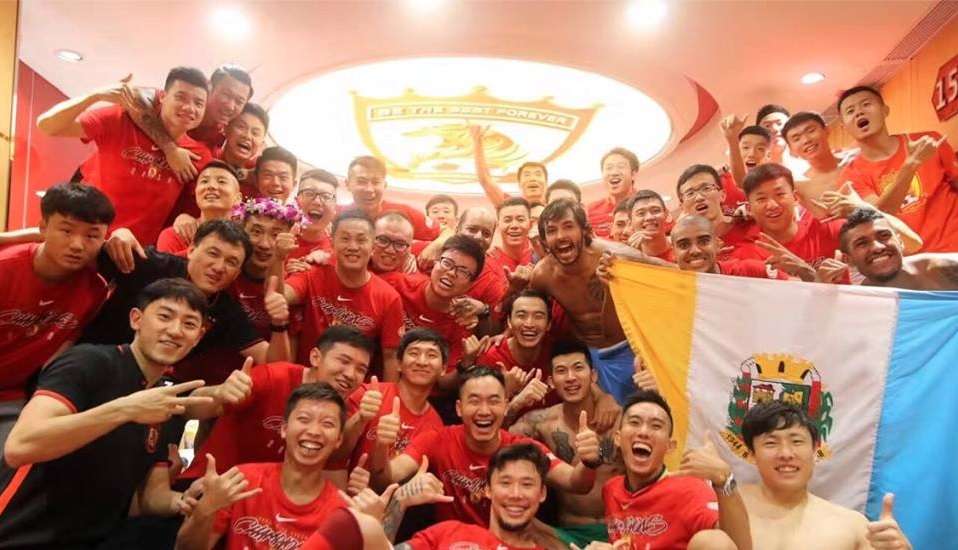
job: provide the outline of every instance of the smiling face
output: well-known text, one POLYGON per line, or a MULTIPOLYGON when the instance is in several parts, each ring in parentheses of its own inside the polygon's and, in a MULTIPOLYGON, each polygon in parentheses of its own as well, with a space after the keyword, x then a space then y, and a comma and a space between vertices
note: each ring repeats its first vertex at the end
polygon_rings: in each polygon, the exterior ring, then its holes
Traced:
POLYGON ((501 238, 504 245, 509 247, 524 248, 528 242, 528 235, 531 224, 529 215, 529 211, 524 205, 513 205, 500 208, 498 215, 498 224, 501 238))
POLYGON ((315 347, 311 349, 309 357, 310 365, 314 369, 316 382, 325 382, 334 388, 337 392, 345 398, 362 383, 368 371, 370 362, 370 355, 366 350, 344 343, 338 342, 333 344, 324 352, 315 347))
POLYGON ((545 241, 545 248, 560 264, 567 265, 574 264, 579 258, 585 246, 585 232, 576 220, 571 211, 566 211, 561 217, 545 222, 545 235, 539 237, 545 241))
POLYGON ((752 134, 745 134, 739 140, 739 148, 746 170, 750 170, 761 164, 765 163, 768 159, 769 143, 763 136, 752 134))
POLYGON ((263 196, 275 199, 281 203, 285 203, 292 191, 295 176, 293 167, 286 162, 278 160, 269 160, 262 162, 256 174, 257 180, 257 189, 263 196))
POLYGON ((610 236, 612 240, 620 242, 627 242, 630 235, 631 235, 630 226, 630 213, 627 211, 618 211, 614 213, 610 232, 610 236))
POLYGON ((275 257, 276 245, 276 240, 279 235, 290 230, 290 224, 281 220, 265 216, 252 215, 244 223, 244 228, 250 238, 253 248, 253 253, 248 260, 258 271, 265 272, 271 265, 275 257))
POLYGON ((250 87, 229 75, 225 75, 212 89, 209 99, 207 119, 217 125, 226 125, 241 113, 250 95, 250 87))
POLYGON ((814 471, 814 465, 816 448, 808 429, 798 425, 755 436, 753 440, 753 457, 763 484, 777 492, 788 493, 799 491, 805 491, 814 471))
POLYGON ((769 131, 773 140, 777 140, 781 138, 781 129, 787 121, 789 117, 787 114, 780 112, 772 112, 761 119, 758 123, 759 125, 769 131))
POLYGON ((437 343, 429 341, 414 341, 405 348, 400 364, 400 372, 402 379, 412 385, 419 387, 432 387, 444 373, 444 365, 440 348, 437 343))
POLYGON ((785 177, 776 178, 761 183, 747 196, 751 213, 756 222, 764 232, 778 233, 787 229, 794 220, 795 206, 797 202, 794 190, 785 177))
POLYGON ((808 120, 789 129, 785 137, 790 153, 807 161, 820 156, 830 156, 831 152, 828 142, 828 130, 815 120, 808 120))
POLYGON ((200 313, 190 307, 185 300, 166 298, 160 298, 148 304, 144 310, 133 308, 130 313, 130 324, 136 334, 133 345, 147 360, 156 365, 173 365, 185 357, 201 339, 204 332, 204 320, 200 313))
POLYGON ((478 241, 484 251, 487 251, 491 245, 497 223, 495 214, 486 208, 470 208, 464 215, 457 234, 465 235, 473 238, 478 241))
POLYGON ((493 471, 486 491, 490 500, 492 523, 505 531, 514 532, 523 531, 532 523, 540 505, 547 497, 544 482, 534 464, 527 460, 514 460, 504 464, 498 469, 493 471))
POLYGON ((613 197, 623 197, 631 193, 634 185, 634 180, 638 173, 638 169, 633 171, 628 159, 624 156, 619 154, 611 154, 606 157, 602 164, 602 180, 609 194, 613 197))
POLYGON ((885 130, 885 122, 890 110, 880 97, 869 91, 860 91, 845 98, 841 105, 840 114, 844 128, 857 142, 879 134, 885 130))
POLYGON ((331 183, 311 178, 304 178, 300 183, 296 199, 297 205, 310 224, 317 224, 324 226, 331 222, 336 213, 336 187, 331 183))
POLYGON ((352 194, 355 205, 371 216, 376 216, 380 210, 386 185, 385 174, 379 171, 356 163, 350 170, 345 183, 348 191, 352 194))
POLYGON ((70 216, 54 213, 48 219, 40 221, 39 228, 44 241, 42 253, 52 264, 65 273, 74 272, 90 264, 97 256, 106 238, 108 227, 105 223, 92 224, 70 216))
POLYGON ((253 160, 261 151, 266 137, 266 129, 261 119, 249 112, 241 114, 231 121, 226 131, 226 140, 224 146, 224 155, 236 162, 247 163, 253 160))
POLYGON ((522 197, 530 202, 544 202, 544 197, 546 189, 546 173, 543 167, 534 165, 523 166, 521 171, 518 175, 518 184, 522 197))
POLYGON ((231 172, 223 168, 215 167, 208 167, 201 172, 196 180, 195 200, 200 211, 228 212, 242 199, 237 179, 231 172))
POLYGON ((347 219, 338 224, 335 232, 332 236, 332 247, 337 260, 338 269, 354 272, 366 270, 368 265, 373 246, 373 230, 369 223, 361 219, 347 219))
POLYGON ((515 299, 507 324, 511 331, 517 345, 523 348, 530 349, 539 346, 550 327, 548 304, 538 297, 532 296, 523 296, 515 299))
POLYGON ((204 237, 199 243, 195 243, 188 248, 187 255, 188 260, 187 269, 189 280, 207 295, 212 295, 228 287, 237 277, 245 259, 245 250, 241 244, 227 242, 214 232, 204 237))
POLYGON ((443 252, 433 267, 431 274, 431 285, 433 292, 440 297, 448 299, 465 294, 473 283, 473 277, 476 273, 477 265, 474 258, 458 250, 448 250, 443 252))
POLYGON ((697 221, 693 218, 683 218, 675 226, 670 235, 677 264, 681 270, 701 272, 714 272, 715 261, 719 248, 719 240, 715 237, 711 225, 701 218, 697 221))
POLYGON ((564 403, 580 403, 592 396, 591 387, 597 380, 596 374, 583 353, 578 352, 562 355, 558 355, 552 358, 552 382, 559 397, 564 403))
POLYGON ((441 228, 454 227, 456 222, 456 216, 455 207, 452 203, 446 202, 439 202, 434 204, 427 209, 426 215, 432 222, 436 226, 441 228))
POLYGON ((299 400, 281 427, 281 435, 285 441, 285 457, 300 466, 322 467, 342 441, 342 432, 341 409, 335 402, 303 398, 299 400))
POLYGON ((169 90, 164 91, 160 100, 160 117, 164 124, 171 134, 180 135, 199 126, 203 119, 206 107, 207 97, 207 92, 205 88, 184 82, 176 79, 171 85, 169 90))
POLYGON ((639 232, 649 238, 654 238, 666 235, 667 226, 670 216, 668 211, 658 199, 652 198, 646 199, 636 200, 631 210, 631 227, 632 233, 639 232))
POLYGON ((725 199, 725 192, 712 175, 706 172, 701 172, 694 175, 683 183, 678 191, 682 210, 686 214, 693 214, 702 216, 714 222, 723 217, 722 204, 725 199))
POLYGON ((630 480, 635 481, 650 479, 661 471, 666 454, 675 448, 675 442, 670 438, 671 423, 665 410, 657 404, 649 402, 640 402, 623 411, 621 423, 614 436, 615 442, 619 448, 630 480))
POLYGON ((893 279, 902 269, 903 245, 900 239, 885 219, 876 220, 865 222, 848 230, 844 238, 847 248, 847 253, 850 263, 855 266, 858 271, 873 281, 886 282, 893 279))
POLYGON ((466 380, 459 390, 459 398, 456 403, 456 410, 462 420, 467 440, 471 439, 475 443, 481 444, 495 440, 498 436, 506 412, 507 402, 503 385, 495 378, 491 376, 483 376, 466 380))
POLYGON ((414 231, 412 225, 405 219, 388 216, 376 220, 374 242, 371 252, 371 263, 378 272, 388 272, 400 270, 406 262, 409 255, 409 250, 413 240, 414 231))

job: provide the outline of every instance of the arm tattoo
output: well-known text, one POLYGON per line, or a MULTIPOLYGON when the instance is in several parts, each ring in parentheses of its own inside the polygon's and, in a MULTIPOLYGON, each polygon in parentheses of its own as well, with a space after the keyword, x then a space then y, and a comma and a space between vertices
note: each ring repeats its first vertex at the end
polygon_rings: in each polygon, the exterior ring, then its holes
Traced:
POLYGON ((595 274, 593 274, 587 284, 587 294, 593 301, 602 301, 605 297, 606 289, 605 285, 601 282, 595 274))
POLYGON ((129 113, 136 126, 142 130, 157 146, 162 149, 174 144, 172 139, 164 126, 160 118, 151 105, 141 105, 142 110, 137 113, 129 113))
POLYGON ((394 497, 388 504, 385 510, 382 525, 386 536, 390 542, 393 542, 399 527, 403 518, 403 513, 399 498, 394 497))
POLYGON ((567 463, 572 463, 575 457, 575 451, 570 442, 569 435, 558 429, 551 434, 555 445, 554 453, 560 458, 567 463))
POLYGON ((601 462, 607 464, 613 464, 615 461, 615 456, 616 450, 611 437, 606 436, 600 439, 599 453, 601 462))
POLYGON ((547 409, 539 409, 528 412, 521 417, 510 427, 509 431, 517 434, 536 439, 540 439, 539 434, 539 424, 546 419, 547 413, 547 409))

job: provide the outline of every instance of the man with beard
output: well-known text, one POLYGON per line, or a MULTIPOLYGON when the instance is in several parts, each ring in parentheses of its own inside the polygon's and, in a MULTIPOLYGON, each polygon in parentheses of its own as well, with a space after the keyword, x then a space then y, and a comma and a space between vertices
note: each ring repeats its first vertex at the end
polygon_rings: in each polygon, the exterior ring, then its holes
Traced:
MULTIPOLYGON (((611 223, 614 209, 617 204, 631 196, 634 190, 634 184, 640 168, 640 163, 638 158, 633 152, 618 146, 606 153, 601 160, 602 180, 608 194, 606 198, 594 202, 587 205, 588 221, 597 237, 609 238, 611 231, 611 223)), ((543 237, 540 230, 540 239, 543 237)))
POLYGON ((723 461, 709 439, 702 448, 686 450, 679 471, 670 474, 664 465, 664 456, 677 446, 671 438, 673 426, 671 410, 663 398, 655 391, 641 390, 626 400, 614 441, 623 461, 625 474, 611 479, 604 484, 603 492, 610 542, 629 540, 628 548, 639 550, 645 548, 688 548, 694 550, 752 550, 748 514, 729 465, 723 461))
POLYGON ((298 362, 305 363, 310 353, 312 343, 328 327, 339 324, 354 326, 371 338, 378 338, 382 349, 383 377, 387 382, 399 379, 395 352, 402 332, 403 322, 400 296, 389 284, 369 271, 369 260, 373 244, 373 222, 362 211, 350 210, 339 214, 332 223, 333 250, 336 258, 335 265, 320 265, 306 271, 294 274, 286 281, 284 293, 290 304, 304 306, 304 323, 297 354, 298 362))
POLYGON ((892 516, 893 495, 885 494, 882 513, 878 521, 870 522, 860 513, 829 502, 810 493, 807 488, 813 473, 820 441, 818 430, 802 409, 774 400, 750 407, 742 425, 742 434, 760 477, 759 484, 741 487, 741 494, 748 512, 754 547, 793 550, 809 548, 826 548, 836 550, 881 549, 911 550, 911 545, 892 516))
POLYGON ((532 250, 529 243, 530 215, 530 205, 524 198, 508 198, 500 203, 497 209, 497 216, 500 240, 500 245, 492 248, 488 253, 489 258, 510 272, 515 272, 520 266, 532 264, 532 250))
POLYGON ((639 250, 645 255, 658 258, 668 262, 674 262, 674 257, 668 237, 668 229, 671 222, 671 216, 661 196, 655 190, 639 190, 629 201, 631 235, 628 241, 629 245, 639 250))
POLYGON ((694 164, 686 169, 679 177, 676 187, 676 195, 680 202, 681 211, 683 215, 696 215, 704 217, 711 221, 715 236, 720 238, 724 246, 735 247, 743 241, 748 224, 725 214, 723 207, 727 198, 727 194, 721 182, 721 175, 711 166, 703 164, 694 164))
POLYGON ((385 162, 373 156, 360 156, 352 160, 349 165, 345 185, 348 191, 352 194, 354 206, 364 212, 372 219, 376 219, 383 213, 389 211, 399 211, 414 225, 414 236, 416 240, 430 241, 436 238, 439 232, 438 227, 429 227, 423 214, 417 210, 404 204, 384 200, 384 193, 387 186, 386 179, 387 172, 385 162))
POLYGON ((345 399, 364 381, 374 350, 373 342, 352 327, 334 326, 326 330, 313 344, 307 366, 285 362, 270 363, 234 372, 233 379, 225 384, 202 389, 198 395, 208 395, 216 398, 212 407, 196 411, 200 417, 219 417, 208 438, 196 452, 194 462, 181 474, 181 480, 191 481, 202 476, 207 466, 207 455, 214 456, 220 469, 229 469, 240 463, 273 462, 281 459, 283 451, 283 438, 280 432, 285 404, 293 391, 300 386, 317 383, 328 384, 345 399))
POLYGON ((715 234, 713 222, 706 217, 695 215, 685 215, 672 228, 671 239, 677 265, 681 270, 737 276, 786 280, 790 278, 782 271, 773 269, 763 261, 754 259, 739 259, 731 258, 724 260, 717 259, 723 242, 715 234))
POLYGON ((413 241, 414 230, 410 221, 398 212, 387 212, 379 217, 375 223, 375 233, 370 260, 370 268, 374 273, 379 274, 396 271, 401 272, 412 273, 417 271, 416 259, 410 252, 413 241))
POLYGON ((852 157, 847 155, 843 158, 837 157, 832 153, 828 139, 829 132, 823 118, 816 113, 800 112, 789 118, 782 128, 782 135, 787 143, 791 154, 808 162, 809 166, 808 170, 798 176, 795 183, 798 196, 803 207, 820 220, 830 215, 828 209, 820 202, 824 193, 839 191, 840 184, 839 175, 842 169, 852 157))
POLYGON ((610 232, 610 239, 617 242, 628 243, 629 238, 632 234, 631 227, 630 199, 626 199, 618 203, 613 213, 613 217, 610 232))
POLYGON ((924 290, 958 290, 958 254, 926 253, 903 257, 903 246, 898 234, 882 213, 871 209, 859 209, 847 218, 839 234, 842 252, 849 263, 865 276, 865 285, 924 290))
POLYGON ((5 445, 4 460, 0 468, 0 545, 6 548, 96 547, 127 515, 134 497, 142 514, 174 515, 184 510, 181 495, 170 492, 168 445, 177 442, 183 423, 170 417, 183 414, 189 406, 206 404, 210 397, 177 397, 203 385, 199 380, 174 385, 162 379, 169 366, 183 358, 202 338, 207 305, 206 296, 192 284, 181 279, 163 279, 146 286, 126 318, 134 333, 132 340, 121 345, 79 345, 69 349, 41 371, 34 394, 24 408, 5 445))
MULTIPOLYGON (((494 180, 491 174, 486 160, 483 142, 485 129, 478 126, 470 126, 470 132, 472 139, 476 173, 479 182, 492 205, 498 210, 502 203, 509 198, 494 180)), ((517 180, 521 198, 530 203, 543 203, 549 174, 546 167, 542 162, 527 161, 520 165, 516 173, 517 180)))
POLYGON ((175 225, 167 228, 160 232, 156 244, 157 251, 166 253, 182 255, 189 247, 195 234, 195 227, 209 220, 218 219, 222 220, 229 219, 233 208, 242 200, 239 184, 238 177, 234 169, 224 162, 219 160, 212 160, 201 170, 197 178, 195 193, 195 203, 201 212, 199 218, 193 218, 187 215, 195 226, 186 237, 177 232, 175 225))
MULTIPOLYGON (((594 417, 596 412, 594 401, 590 390, 597 378, 593 369, 588 348, 577 342, 559 342, 552 351, 549 385, 554 388, 561 402, 548 408, 527 412, 508 430, 512 433, 533 438, 547 445, 552 452, 570 464, 575 464, 573 442, 575 437, 578 418, 584 411, 590 417, 594 417)), ((564 543, 584 546, 593 541, 608 541, 608 534, 605 523, 605 509, 602 497, 602 487, 608 479, 623 472, 621 461, 616 454, 612 439, 613 428, 598 432, 601 465, 596 471, 596 481, 591 491, 586 496, 559 492, 559 525, 556 529, 556 534, 564 543)))
POLYGON ((540 550, 546 545, 535 525, 535 517, 539 507, 546 497, 546 482, 550 468, 550 458, 535 445, 519 443, 500 448, 489 460, 484 492, 490 502, 487 528, 476 524, 453 520, 445 521, 419 532, 409 541, 396 545, 395 550, 445 550, 457 548, 510 549, 526 548, 540 550))
POLYGON ((444 494, 456 497, 454 501, 437 505, 436 512, 438 520, 456 520, 485 527, 489 525, 490 501, 486 491, 490 457, 501 448, 518 443, 532 443, 549 456, 551 463, 544 479, 558 489, 584 494, 592 488, 595 476, 594 470, 600 465, 598 437, 588 426, 587 413, 580 415, 574 442, 577 457, 582 460, 574 467, 548 453, 542 445, 527 438, 514 435, 501 428, 506 408, 505 384, 502 374, 495 370, 480 366, 467 371, 462 377, 456 409, 463 423, 420 435, 413 439, 403 453, 389 461, 378 480, 383 483, 405 480, 415 473, 423 457, 428 457, 429 469, 444 483, 444 494))
POLYGON ((844 126, 862 150, 860 154, 844 168, 840 177, 841 181, 851 181, 862 198, 873 204, 880 210, 900 217, 903 222, 918 232, 924 244, 922 252, 948 252, 958 250, 958 166, 954 150, 942 136, 933 132, 922 132, 903 135, 890 135, 885 122, 890 110, 876 89, 865 86, 858 86, 843 92, 837 106, 844 126))

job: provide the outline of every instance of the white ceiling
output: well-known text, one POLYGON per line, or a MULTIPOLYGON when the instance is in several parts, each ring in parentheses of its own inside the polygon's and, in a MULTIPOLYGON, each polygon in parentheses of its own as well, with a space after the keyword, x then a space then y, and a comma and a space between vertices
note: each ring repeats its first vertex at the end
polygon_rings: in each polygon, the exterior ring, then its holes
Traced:
MULTIPOLYGON (((484 55, 551 62, 597 72, 632 84, 660 102, 670 112, 677 133, 668 154, 641 172, 642 185, 669 192, 679 171, 692 162, 722 163, 725 147, 715 117, 692 139, 678 143, 698 115, 695 95, 686 79, 697 81, 719 104, 719 113, 753 113, 762 104, 774 101, 796 110, 823 110, 834 100, 837 90, 854 85, 876 65, 937 1, 739 1, 669 2, 669 14, 659 27, 646 33, 633 28, 625 16, 625 1, 477 1, 445 0, 430 14, 413 11, 406 0, 330 2, 232 2, 252 19, 251 37, 241 42, 226 40, 209 25, 209 13, 223 2, 94 1, 82 0, 21 0, 20 57, 69 96, 108 84, 132 71, 137 83, 159 86, 171 65, 189 64, 209 70, 224 62, 236 62, 253 70, 256 101, 269 105, 276 93, 294 81, 332 69, 384 59, 431 55, 484 55), (82 52, 86 60, 77 64, 62 63, 53 53, 62 47, 82 52), (799 84, 799 78, 809 70, 826 73, 827 81, 810 87, 799 84)), ((343 167, 326 167, 341 172, 343 167)))

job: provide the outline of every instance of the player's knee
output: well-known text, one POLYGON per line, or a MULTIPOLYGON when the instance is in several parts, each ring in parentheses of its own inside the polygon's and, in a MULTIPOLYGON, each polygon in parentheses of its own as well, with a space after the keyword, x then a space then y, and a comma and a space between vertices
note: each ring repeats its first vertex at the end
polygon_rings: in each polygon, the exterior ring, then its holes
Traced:
POLYGON ((702 530, 697 533, 692 538, 687 546, 688 550, 737 550, 737 546, 725 532, 717 529, 702 530))

